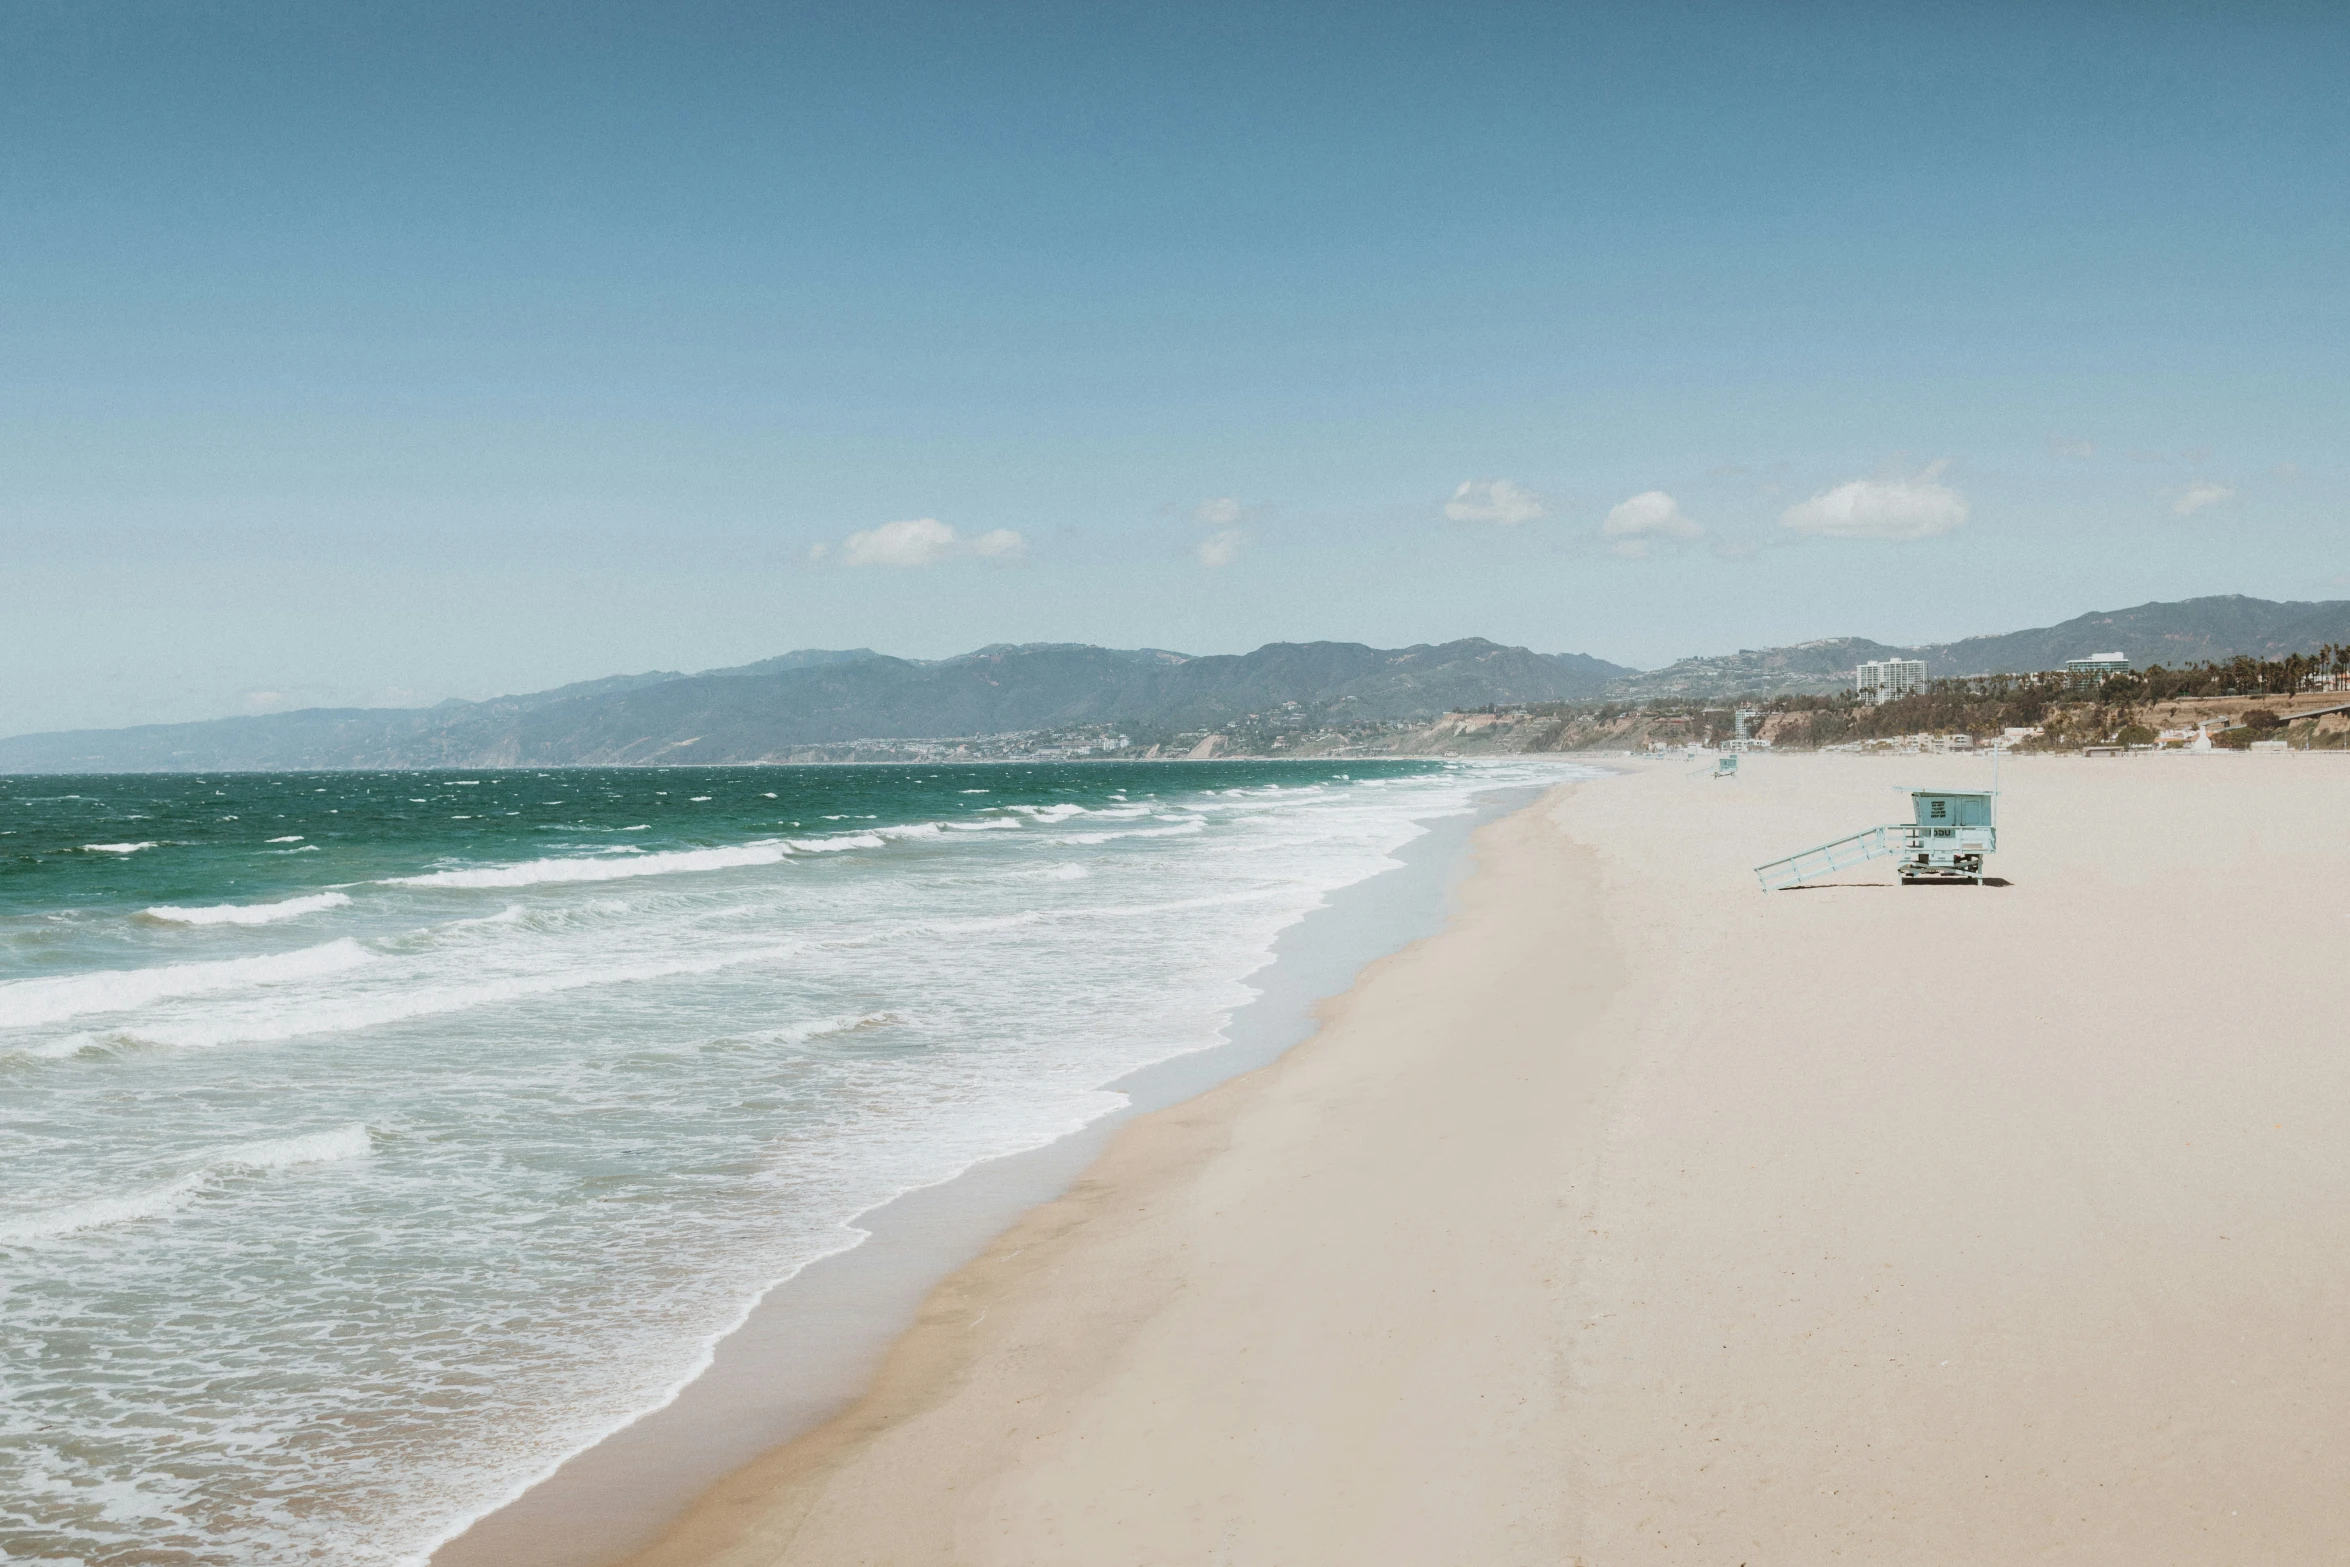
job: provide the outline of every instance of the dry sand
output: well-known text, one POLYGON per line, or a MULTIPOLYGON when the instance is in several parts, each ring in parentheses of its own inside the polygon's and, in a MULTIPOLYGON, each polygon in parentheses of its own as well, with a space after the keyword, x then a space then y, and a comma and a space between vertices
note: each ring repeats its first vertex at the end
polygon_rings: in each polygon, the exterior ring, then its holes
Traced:
POLYGON ((1316 1038, 1271 1067, 1127 1127, 1075 1191, 1035 1211, 935 1292, 860 1404, 712 1489, 643 1567, 890 1564, 1315 1564, 2304 1563, 2350 1561, 2350 1156, 2350 984, 2337 957, 2350 904, 2350 758, 2258 755, 2007 762, 1997 887, 1902 889, 1864 870, 1836 888, 1763 895, 1751 864, 1903 813, 1896 785, 1979 783, 1978 758, 1758 757, 1735 783, 1693 778, 1676 762, 1569 789, 1486 829, 1451 927, 1366 971, 1316 1038))

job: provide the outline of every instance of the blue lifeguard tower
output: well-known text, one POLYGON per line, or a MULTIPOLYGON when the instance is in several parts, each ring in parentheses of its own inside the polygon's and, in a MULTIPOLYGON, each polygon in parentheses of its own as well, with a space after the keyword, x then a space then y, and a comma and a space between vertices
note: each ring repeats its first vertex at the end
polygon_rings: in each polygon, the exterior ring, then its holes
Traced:
POLYGON ((1893 857, 1903 886, 1940 881, 1982 882, 1984 859, 1996 849, 1996 791, 1911 789, 1912 822, 1878 826, 1754 868, 1764 890, 1781 890, 1879 858, 1893 857))

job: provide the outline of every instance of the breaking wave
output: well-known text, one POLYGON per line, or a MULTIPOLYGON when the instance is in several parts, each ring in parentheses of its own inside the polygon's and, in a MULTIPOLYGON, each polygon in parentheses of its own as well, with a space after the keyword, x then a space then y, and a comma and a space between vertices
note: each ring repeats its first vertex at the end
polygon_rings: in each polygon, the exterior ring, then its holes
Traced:
POLYGON ((301 980, 347 970, 376 960, 374 954, 347 938, 287 953, 217 961, 177 963, 132 970, 109 970, 0 983, 0 1027, 31 1027, 89 1014, 131 1011, 167 999, 301 980))
POLYGON ((753 1034, 746 1037, 757 1043, 800 1045, 819 1038, 866 1031, 901 1024, 906 1020, 898 1014, 884 1011, 858 1015, 854 1014, 830 1017, 753 1034))
POLYGON ((250 904, 222 904, 198 907, 154 906, 143 911, 144 917, 161 922, 192 925, 263 925, 349 904, 352 900, 344 893, 326 892, 272 903, 250 904))

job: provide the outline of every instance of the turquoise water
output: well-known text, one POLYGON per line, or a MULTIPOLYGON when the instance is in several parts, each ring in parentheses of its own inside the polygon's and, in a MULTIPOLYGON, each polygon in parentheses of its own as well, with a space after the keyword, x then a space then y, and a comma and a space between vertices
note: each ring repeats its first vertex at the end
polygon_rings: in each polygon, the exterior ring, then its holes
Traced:
POLYGON ((1557 770, 1408 763, 1091 764, 946 768, 791 768, 0 779, 0 1548, 16 1559, 121 1563, 406 1563, 582 1446, 667 1398, 766 1287, 857 1239, 856 1214, 985 1158, 1048 1141, 1120 1103, 1103 1085, 1142 1064, 1212 1044, 1281 930, 1478 792, 1557 770))

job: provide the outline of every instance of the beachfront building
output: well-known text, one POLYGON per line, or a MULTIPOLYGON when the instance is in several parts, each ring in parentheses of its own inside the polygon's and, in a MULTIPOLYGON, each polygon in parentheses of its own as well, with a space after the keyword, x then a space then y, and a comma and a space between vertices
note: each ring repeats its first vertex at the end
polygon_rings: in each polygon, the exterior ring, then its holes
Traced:
POLYGON ((2069 683, 2076 687, 2098 686, 2110 675, 2129 672, 2132 662, 2124 653, 2117 651, 2109 653, 2096 653, 2086 657, 2067 660, 2065 670, 2069 683))
POLYGON ((1923 660, 1894 659, 1861 663, 1855 671, 1854 688, 1858 694, 1876 705, 1923 690, 1926 678, 1926 666, 1923 660))

